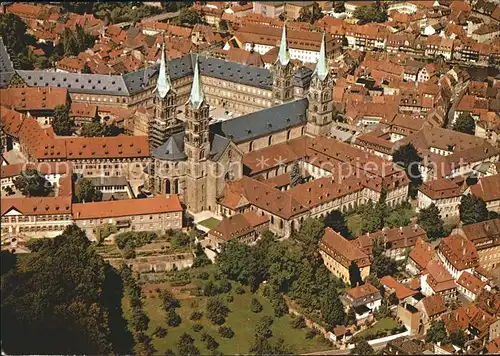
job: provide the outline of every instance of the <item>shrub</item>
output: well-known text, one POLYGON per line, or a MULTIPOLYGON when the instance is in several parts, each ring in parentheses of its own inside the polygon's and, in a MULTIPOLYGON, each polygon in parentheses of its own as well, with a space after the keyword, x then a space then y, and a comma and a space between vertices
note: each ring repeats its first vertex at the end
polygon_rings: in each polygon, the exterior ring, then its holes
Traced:
POLYGON ((193 331, 198 332, 202 330, 203 329, 203 325, 199 324, 194 324, 192 327, 193 331))
POLYGON ((208 272, 204 271, 202 273, 201 271, 198 275, 198 278, 203 280, 207 280, 209 279, 209 275, 208 272))
POLYGON ((167 317, 167 324, 172 327, 176 327, 176 326, 180 325, 181 321, 182 321, 181 318, 176 312, 174 308, 170 308, 172 309, 169 309, 167 317))
POLYGON ((230 339, 234 336, 234 332, 230 327, 226 326, 220 326, 218 331, 221 336, 221 337, 225 338, 230 339))
POLYGON ((241 287, 237 287, 235 291, 236 293, 240 295, 245 294, 245 290, 244 288, 240 286, 241 287))
POLYGON ((226 301, 229 303, 231 303, 235 300, 234 299, 233 295, 229 294, 226 296, 226 301))
POLYGON ((221 280, 217 285, 217 290, 219 294, 231 292, 232 286, 230 282, 226 280, 221 280))
POLYGON ((203 315, 203 312, 197 311, 193 311, 190 317, 190 320, 196 321, 201 319, 203 315))
POLYGON ((255 313, 260 313, 263 309, 263 308, 260 302, 254 297, 253 297, 251 301, 251 311, 255 313))
POLYGON ((156 328, 153 334, 153 335, 157 337, 162 338, 166 337, 167 333, 168 333, 167 329, 164 328, 160 326, 156 328))
POLYGON ((300 316, 291 321, 291 324, 292 328, 297 329, 301 329, 306 327, 306 323, 304 317, 302 316, 300 316))
POLYGON ((308 330, 305 337, 307 338, 305 339, 311 339, 315 337, 318 333, 317 329, 313 328, 309 330, 308 330))

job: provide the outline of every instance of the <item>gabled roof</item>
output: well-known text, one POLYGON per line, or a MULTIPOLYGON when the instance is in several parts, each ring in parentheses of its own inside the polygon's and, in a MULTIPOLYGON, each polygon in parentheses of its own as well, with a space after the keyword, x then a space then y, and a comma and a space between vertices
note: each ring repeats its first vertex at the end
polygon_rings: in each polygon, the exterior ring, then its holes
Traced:
POLYGON ((299 125, 303 125, 306 121, 306 112, 308 104, 307 98, 285 103, 281 105, 275 106, 238 117, 233 119, 220 122, 211 125, 211 130, 231 139, 237 144, 276 132, 280 132, 299 125))
POLYGON ((158 147, 152 149, 152 157, 159 159, 173 161, 186 159, 187 157, 184 151, 184 140, 185 132, 181 130, 181 132, 174 134, 169 137, 165 143, 158 147))

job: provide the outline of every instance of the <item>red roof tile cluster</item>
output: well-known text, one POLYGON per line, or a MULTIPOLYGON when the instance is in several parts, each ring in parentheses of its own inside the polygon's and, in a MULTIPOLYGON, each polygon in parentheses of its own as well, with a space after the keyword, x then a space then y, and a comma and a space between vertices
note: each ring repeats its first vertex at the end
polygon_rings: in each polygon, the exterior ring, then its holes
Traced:
POLYGON ((73 204, 72 214, 74 220, 102 219, 105 218, 116 218, 130 216, 143 215, 160 214, 178 212, 182 212, 182 207, 177 195, 171 195, 168 197, 161 195, 150 198, 138 199, 131 199, 99 202, 83 203, 73 204))
POLYGON ((438 245, 438 249, 450 264, 459 271, 475 267, 479 265, 479 257, 476 248, 472 242, 464 237, 456 234, 454 234, 442 239, 438 245))
POLYGON ((269 218, 264 215, 258 215, 253 211, 248 211, 242 214, 235 214, 224 219, 214 228, 209 231, 209 234, 219 237, 226 241, 239 238, 249 234, 254 233, 257 227, 269 223, 269 218))
POLYGON ((67 88, 9 88, 7 89, 0 89, 0 105, 19 111, 26 112, 54 110, 56 106, 66 106, 68 99, 68 93, 67 88))
POLYGON ((408 297, 412 296, 418 293, 418 292, 411 289, 405 286, 397 281, 391 276, 384 276, 384 277, 380 279, 380 283, 388 290, 395 293, 398 300, 402 301, 408 297))
POLYGON ((432 260, 427 264, 426 269, 428 274, 427 278, 427 282, 432 289, 437 293, 451 289, 456 289, 456 284, 452 276, 448 272, 444 266, 440 261, 432 260))
POLYGON ((349 289, 346 292, 352 299, 357 300, 355 299, 367 298, 375 294, 380 293, 380 291, 374 286, 371 283, 367 282, 365 284, 349 289))
POLYGON ((472 194, 482 199, 487 203, 496 201, 500 199, 500 174, 496 174, 498 175, 486 176, 480 178, 478 183, 469 187, 472 194))
POLYGON ((333 253, 338 262, 342 264, 345 268, 349 268, 351 262, 355 262, 360 268, 365 267, 370 265, 370 261, 367 255, 357 248, 355 244, 341 236, 339 233, 328 227, 325 232, 319 243, 320 249, 331 255, 333 253))
POLYGON ((431 245, 421 238, 418 238, 415 245, 414 249, 409 253, 409 258, 415 262, 421 270, 425 269, 427 265, 434 255, 435 252, 431 245))
POLYGON ((466 271, 462 272, 462 273, 457 281, 457 284, 470 291, 475 295, 478 295, 483 289, 486 285, 486 283, 482 281, 478 278, 466 271))
POLYGON ((444 298, 439 294, 434 294, 434 295, 426 297, 422 299, 422 303, 429 318, 430 317, 431 318, 439 315, 442 314, 447 311, 447 309, 445 305, 444 298))

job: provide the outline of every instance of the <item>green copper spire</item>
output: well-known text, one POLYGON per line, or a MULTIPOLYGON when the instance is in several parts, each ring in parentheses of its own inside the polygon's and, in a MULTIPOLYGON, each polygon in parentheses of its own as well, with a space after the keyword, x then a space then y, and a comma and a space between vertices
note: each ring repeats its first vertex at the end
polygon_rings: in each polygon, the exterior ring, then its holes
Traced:
POLYGON ((204 100, 204 95, 202 87, 201 78, 200 79, 198 60, 198 55, 197 57, 196 55, 193 81, 190 95, 189 100, 193 108, 198 109, 199 109, 202 104, 204 100))
POLYGON ((163 99, 168 93, 172 89, 172 85, 170 79, 166 62, 165 47, 165 43, 162 46, 162 53, 160 67, 159 74, 155 90, 157 91, 159 96, 163 99))
POLYGON ((287 40, 286 30, 286 26, 284 23, 283 28, 282 35, 279 52, 277 62, 279 61, 281 65, 286 66, 290 61, 290 57, 288 49, 287 40))
POLYGON ((328 74, 329 73, 328 64, 326 57, 326 35, 323 31, 323 35, 320 49, 319 56, 316 67, 314 72, 318 77, 321 81, 324 81, 328 74))

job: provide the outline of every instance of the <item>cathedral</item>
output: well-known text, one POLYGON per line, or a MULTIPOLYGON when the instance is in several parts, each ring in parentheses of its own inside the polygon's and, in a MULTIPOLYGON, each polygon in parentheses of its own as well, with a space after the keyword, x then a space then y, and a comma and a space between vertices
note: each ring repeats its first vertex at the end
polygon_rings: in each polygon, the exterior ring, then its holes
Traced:
MULTIPOLYGON (((179 194, 189 212, 196 213, 205 210, 215 211, 217 197, 222 193, 226 183, 239 179, 244 173, 242 159, 244 154, 287 141, 304 135, 315 136, 329 134, 333 120, 332 94, 334 83, 332 76, 329 72, 329 63, 325 53, 326 45, 325 35, 323 35, 319 59, 312 76, 307 97, 295 98, 293 82, 294 70, 288 49, 286 28, 284 26, 277 60, 271 69, 272 79, 271 103, 269 107, 234 118, 210 124, 210 108, 204 89, 198 56, 190 56, 193 63, 193 79, 189 96, 184 106, 183 121, 177 117, 177 93, 172 84, 165 52, 163 48, 156 86, 154 90, 154 117, 149 120, 149 140, 151 151, 151 162, 148 172, 149 178, 146 186, 156 195, 179 194)), ((252 81, 251 75, 260 76, 260 73, 252 73, 254 68, 245 66, 248 81, 252 81)))

